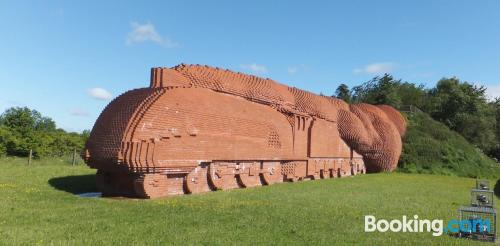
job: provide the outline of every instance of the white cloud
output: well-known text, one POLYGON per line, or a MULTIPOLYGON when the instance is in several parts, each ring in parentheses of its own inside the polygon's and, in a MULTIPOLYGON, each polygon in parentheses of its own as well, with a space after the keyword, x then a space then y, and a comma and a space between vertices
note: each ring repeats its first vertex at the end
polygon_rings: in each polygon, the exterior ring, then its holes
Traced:
POLYGON ((92 88, 87 91, 87 92, 90 96, 96 99, 103 100, 108 100, 112 98, 112 94, 106 90, 102 88, 92 88))
POLYGON ((293 75, 294 75, 300 72, 304 72, 309 70, 309 68, 308 66, 304 64, 299 64, 301 65, 296 65, 288 67, 287 70, 288 74, 293 75))
POLYGON ((486 94, 488 98, 488 99, 493 100, 496 98, 500 98, 500 85, 492 85, 488 86, 485 87, 487 87, 486 94))
POLYGON ((244 69, 252 72, 256 74, 264 74, 268 72, 267 68, 263 65, 255 64, 257 63, 254 63, 250 64, 246 64, 239 66, 244 69))
POLYGON ((361 68, 357 68, 352 71, 356 74, 368 74, 375 75, 380 74, 389 73, 395 70, 396 65, 394 63, 390 62, 381 62, 379 63, 375 63, 369 64, 361 68))
POLYGON ((163 46, 169 48, 173 48, 179 46, 179 44, 173 41, 166 37, 161 36, 156 30, 155 26, 149 22, 145 24, 140 24, 136 22, 133 22, 130 24, 132 29, 128 34, 126 42, 129 45, 136 44, 134 43, 152 42, 163 46))
POLYGON ((287 72, 292 75, 296 74, 298 70, 298 68, 296 67, 288 67, 287 72))
POLYGON ((71 114, 69 115, 76 116, 85 117, 89 116, 89 113, 86 111, 80 108, 74 108, 72 109, 71 109, 69 113, 71 114))

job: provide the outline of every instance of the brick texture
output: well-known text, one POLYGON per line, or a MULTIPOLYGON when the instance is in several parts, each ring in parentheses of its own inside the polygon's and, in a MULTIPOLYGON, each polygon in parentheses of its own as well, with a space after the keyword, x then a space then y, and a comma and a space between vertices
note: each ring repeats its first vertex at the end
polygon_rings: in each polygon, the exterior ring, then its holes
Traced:
POLYGON ((177 194, 205 192, 211 190, 251 187, 285 181, 341 177, 368 172, 391 171, 396 167, 402 148, 401 136, 405 133, 406 121, 398 111, 389 106, 364 104, 350 105, 338 99, 318 95, 281 84, 272 80, 207 66, 181 64, 172 68, 152 68, 151 73, 150 87, 132 90, 117 97, 105 108, 94 125, 83 156, 90 167, 98 169, 98 186, 108 195, 126 195, 151 198, 177 194))

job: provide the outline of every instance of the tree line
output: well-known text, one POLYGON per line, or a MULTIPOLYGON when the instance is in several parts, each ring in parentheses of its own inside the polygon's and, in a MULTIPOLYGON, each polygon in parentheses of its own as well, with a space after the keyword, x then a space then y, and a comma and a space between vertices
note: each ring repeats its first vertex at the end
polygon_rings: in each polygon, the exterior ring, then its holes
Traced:
POLYGON ((67 155, 71 153, 75 150, 82 151, 85 142, 89 135, 88 129, 82 133, 66 132, 65 130, 56 128, 56 124, 51 118, 43 116, 36 110, 32 110, 26 107, 13 107, 5 111, 0 117, 0 156, 18 156, 23 157, 28 156, 31 150, 35 158, 44 157, 58 157, 67 155))
POLYGON ((486 87, 473 84, 466 81, 462 81, 457 78, 444 78, 438 81, 434 87, 428 88, 421 84, 417 84, 396 79, 388 74, 374 78, 362 84, 351 89, 345 84, 339 85, 333 96, 352 103, 388 104, 398 109, 405 105, 416 106, 436 120, 443 123, 451 129, 457 132, 474 145, 492 158, 500 161, 500 98, 488 99, 486 93, 486 87))

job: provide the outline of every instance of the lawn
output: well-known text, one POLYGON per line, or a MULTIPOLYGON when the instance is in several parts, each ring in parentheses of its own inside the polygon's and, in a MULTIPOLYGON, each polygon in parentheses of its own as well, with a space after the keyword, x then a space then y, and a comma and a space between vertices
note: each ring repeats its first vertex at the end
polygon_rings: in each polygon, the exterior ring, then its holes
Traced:
POLYGON ((25 160, 15 159, 0 159, 0 244, 78 245, 113 244, 242 244, 246 245, 267 244, 381 244, 469 244, 477 242, 443 236, 435 237, 428 233, 422 233, 364 232, 364 216, 369 214, 386 219, 401 219, 402 215, 412 216, 417 213, 420 218, 449 220, 458 217, 457 208, 469 202, 469 190, 475 184, 473 179, 433 175, 393 173, 372 174, 348 178, 279 184, 267 187, 214 192, 198 195, 188 195, 155 200, 95 198, 83 198, 74 194, 96 191, 94 171, 83 165, 72 166, 61 160, 35 161, 32 166, 27 166, 25 160))

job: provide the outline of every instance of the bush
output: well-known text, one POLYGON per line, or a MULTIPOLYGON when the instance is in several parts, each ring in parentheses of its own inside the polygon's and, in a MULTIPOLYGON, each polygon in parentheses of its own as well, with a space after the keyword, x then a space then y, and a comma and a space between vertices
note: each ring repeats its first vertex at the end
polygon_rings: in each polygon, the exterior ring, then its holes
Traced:
POLYGON ((4 112, 0 117, 0 157, 4 155, 26 157, 32 149, 34 158, 45 157, 56 157, 71 154, 74 150, 81 151, 88 136, 88 131, 84 131, 82 134, 76 133, 69 133, 61 129, 57 129, 53 120, 47 117, 43 117, 38 111, 25 108, 11 108, 4 112))
POLYGON ((425 113, 417 113, 419 114, 406 115, 409 123, 407 133, 403 140, 403 149, 399 164, 398 170, 402 172, 452 175, 470 177, 500 177, 500 166, 496 162, 489 158, 480 150, 472 145, 459 134, 451 130, 443 124, 434 120, 425 113))

